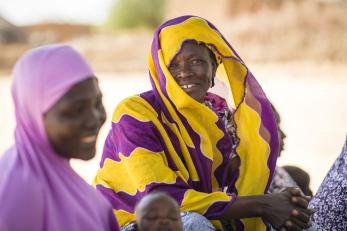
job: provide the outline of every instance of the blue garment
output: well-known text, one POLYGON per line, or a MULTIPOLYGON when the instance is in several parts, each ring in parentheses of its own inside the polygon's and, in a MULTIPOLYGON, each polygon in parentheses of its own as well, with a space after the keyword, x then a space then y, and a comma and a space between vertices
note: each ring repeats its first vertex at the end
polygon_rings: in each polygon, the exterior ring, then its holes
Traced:
MULTIPOLYGON (((318 227, 319 226, 313 223, 311 227, 307 229, 302 230, 305 231, 320 231, 322 230, 318 227)), ((268 231, 276 231, 273 227, 269 226, 270 230, 268 231)))
MULTIPOLYGON (((210 221, 206 218, 200 214, 193 212, 181 212, 181 217, 183 225, 183 230, 186 231, 216 231, 216 230, 210 221)), ((137 230, 136 223, 130 223, 130 224, 121 228, 121 231, 135 231, 137 230)))
POLYGON ((333 165, 326 176, 316 194, 308 206, 315 210, 312 220, 322 228, 322 230, 341 231, 347 231, 347 139, 343 148, 342 152, 333 165))
POLYGON ((216 230, 210 221, 205 217, 198 213, 192 212, 181 212, 181 216, 183 225, 183 230, 186 231, 214 231, 216 230))

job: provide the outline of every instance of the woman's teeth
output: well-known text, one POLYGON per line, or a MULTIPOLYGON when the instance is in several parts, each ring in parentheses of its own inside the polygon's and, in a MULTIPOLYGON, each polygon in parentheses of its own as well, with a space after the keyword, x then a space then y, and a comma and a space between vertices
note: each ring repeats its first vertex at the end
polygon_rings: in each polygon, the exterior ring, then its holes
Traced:
POLYGON ((180 86, 184 89, 188 89, 191 88, 195 86, 195 84, 186 84, 188 85, 184 85, 180 86))
POLYGON ((87 136, 82 138, 82 142, 87 143, 95 142, 97 137, 96 135, 89 135, 91 136, 87 136))

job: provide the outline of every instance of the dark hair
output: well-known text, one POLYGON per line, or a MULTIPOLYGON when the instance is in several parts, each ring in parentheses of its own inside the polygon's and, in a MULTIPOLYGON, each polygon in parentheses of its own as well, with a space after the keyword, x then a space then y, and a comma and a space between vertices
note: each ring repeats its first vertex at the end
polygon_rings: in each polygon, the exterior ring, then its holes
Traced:
POLYGON ((302 169, 298 167, 294 166, 282 166, 293 179, 297 184, 306 196, 307 195, 312 196, 312 192, 309 186, 310 182, 310 177, 308 173, 302 169))

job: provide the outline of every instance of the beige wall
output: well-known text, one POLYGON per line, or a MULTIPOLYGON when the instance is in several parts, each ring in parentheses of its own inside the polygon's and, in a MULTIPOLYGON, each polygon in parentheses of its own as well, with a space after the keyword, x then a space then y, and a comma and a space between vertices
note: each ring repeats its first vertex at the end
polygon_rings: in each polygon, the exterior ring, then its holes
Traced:
POLYGON ((165 18, 170 19, 178 16, 187 15, 195 15, 203 17, 215 24, 219 24, 228 17, 228 14, 230 14, 229 5, 230 0, 166 0, 166 5, 165 18))

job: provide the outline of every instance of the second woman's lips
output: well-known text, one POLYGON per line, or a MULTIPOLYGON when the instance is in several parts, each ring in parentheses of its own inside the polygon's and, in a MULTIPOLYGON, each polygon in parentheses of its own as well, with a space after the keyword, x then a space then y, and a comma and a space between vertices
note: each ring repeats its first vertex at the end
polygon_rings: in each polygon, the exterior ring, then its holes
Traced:
POLYGON ((188 89, 196 86, 196 84, 185 84, 187 85, 182 85, 180 86, 184 89, 188 89))
POLYGON ((184 83, 179 83, 179 84, 181 88, 186 90, 187 89, 194 88, 198 86, 200 84, 196 83, 192 83, 186 82, 184 83))

